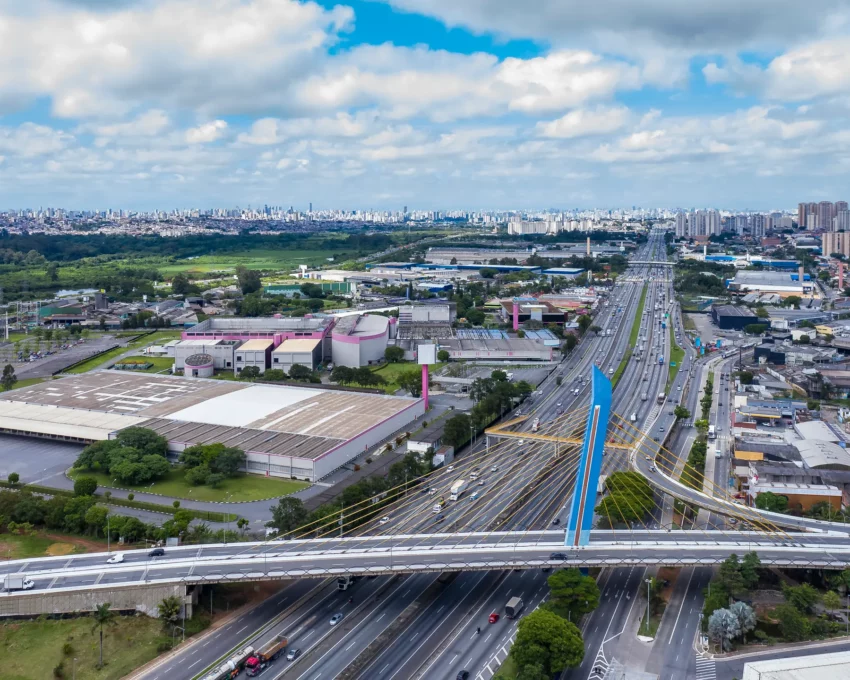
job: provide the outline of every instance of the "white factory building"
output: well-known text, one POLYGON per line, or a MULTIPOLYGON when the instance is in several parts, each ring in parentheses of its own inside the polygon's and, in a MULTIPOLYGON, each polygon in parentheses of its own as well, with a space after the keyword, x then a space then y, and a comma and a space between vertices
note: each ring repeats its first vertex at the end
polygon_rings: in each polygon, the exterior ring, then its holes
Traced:
POLYGON ((395 324, 397 320, 377 315, 354 315, 339 318, 332 331, 332 353, 334 365, 353 367, 365 366, 382 361, 390 335, 390 326, 395 324))

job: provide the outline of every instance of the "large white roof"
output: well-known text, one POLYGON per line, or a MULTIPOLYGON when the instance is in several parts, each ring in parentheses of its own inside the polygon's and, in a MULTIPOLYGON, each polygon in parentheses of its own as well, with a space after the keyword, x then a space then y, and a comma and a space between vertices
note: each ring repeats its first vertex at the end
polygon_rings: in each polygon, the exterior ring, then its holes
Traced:
POLYGON ((774 659, 747 662, 744 667, 742 680, 850 680, 850 652, 846 651, 806 656, 792 657, 793 651, 789 649, 789 655, 774 659))
POLYGON ((140 424, 147 419, 138 416, 28 403, 0 400, 0 429, 22 431, 37 434, 93 440, 107 440, 111 432, 140 424))

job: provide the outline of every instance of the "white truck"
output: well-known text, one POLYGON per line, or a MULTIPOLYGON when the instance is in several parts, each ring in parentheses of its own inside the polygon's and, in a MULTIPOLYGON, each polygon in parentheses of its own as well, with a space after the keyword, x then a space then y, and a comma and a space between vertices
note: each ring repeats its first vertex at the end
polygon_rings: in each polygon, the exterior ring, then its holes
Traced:
POLYGON ((457 481, 451 486, 450 493, 450 501, 457 501, 459 498, 467 488, 468 484, 466 480, 461 479, 457 481))
POLYGON ((4 588, 6 591, 27 590, 31 589, 35 586, 34 581, 27 579, 26 574, 16 573, 14 574, 7 574, 4 579, 4 588))
POLYGON ((630 421, 631 423, 635 423, 637 421, 637 417, 636 413, 632 413, 630 417, 630 421))
POLYGON ((532 426, 531 431, 533 432, 537 432, 539 428, 540 421, 539 418, 535 418, 532 423, 532 426))

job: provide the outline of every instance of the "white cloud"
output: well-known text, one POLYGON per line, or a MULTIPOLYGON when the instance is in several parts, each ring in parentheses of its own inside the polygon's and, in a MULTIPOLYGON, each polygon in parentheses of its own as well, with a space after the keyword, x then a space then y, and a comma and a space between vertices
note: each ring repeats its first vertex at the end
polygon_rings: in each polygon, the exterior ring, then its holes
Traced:
POLYGON ((205 123, 186 131, 186 141, 190 144, 199 144, 213 142, 221 138, 224 134, 228 126, 227 122, 223 120, 217 120, 205 123))
POLYGON ((536 128, 539 134, 545 137, 566 139, 590 135, 605 134, 615 132, 624 126, 629 118, 630 112, 626 107, 605 108, 599 107, 593 110, 583 109, 577 109, 556 120, 545 122, 538 122, 536 128))

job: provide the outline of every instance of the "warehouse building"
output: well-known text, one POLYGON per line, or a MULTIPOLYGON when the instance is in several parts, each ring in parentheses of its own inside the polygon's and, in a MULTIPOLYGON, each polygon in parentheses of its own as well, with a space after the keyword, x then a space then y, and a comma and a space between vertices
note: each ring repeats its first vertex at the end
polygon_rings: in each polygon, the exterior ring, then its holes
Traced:
POLYGON ((317 339, 299 339, 295 340, 286 340, 271 353, 271 369, 281 369, 287 372, 295 365, 302 365, 314 371, 321 362, 321 341, 317 339))
POLYGON ((262 374, 270 366, 271 356, 274 345, 273 340, 267 339, 252 339, 239 345, 235 352, 235 358, 234 367, 237 374, 242 372, 246 367, 257 367, 262 374))
POLYGON ((448 350, 451 360, 473 360, 477 359, 486 360, 515 361, 551 361, 553 356, 553 348, 528 339, 510 339, 506 340, 488 339, 455 339, 439 340, 439 350, 448 350))
POLYGON ((803 274, 802 281, 799 273, 768 272, 747 270, 737 271, 734 278, 727 283, 730 291, 743 293, 747 292, 776 293, 784 297, 793 295, 802 296, 812 294, 813 284, 808 274, 803 274))
MULTIPOLYGON (((714 322, 721 330, 742 330, 745 326, 759 323, 760 319, 755 313, 748 308, 729 305, 713 305, 711 311, 711 315, 714 322)), ((767 324, 766 319, 763 323, 767 324)))
MULTIPOLYGON (((326 281, 318 280, 309 282, 313 285, 321 289, 321 291, 327 295, 340 296, 351 296, 356 294, 356 283, 348 281, 326 281)), ((302 295, 301 287, 304 282, 292 282, 294 283, 276 284, 271 284, 263 288, 263 294, 283 296, 291 298, 297 295, 302 295)))
POLYGON ((390 336, 390 327, 397 320, 378 315, 353 315, 339 318, 332 332, 332 355, 334 364, 353 368, 377 363, 383 360, 390 336))
POLYGON ((2 393, 0 400, 0 432, 81 442, 113 439, 117 432, 132 425, 152 429, 167 439, 173 455, 194 444, 221 443, 244 450, 247 458, 247 472, 316 481, 345 465, 349 461, 403 431, 425 411, 422 399, 322 389, 104 371, 94 371, 2 393))
POLYGON ((215 340, 195 339, 178 341, 171 347, 175 361, 174 370, 178 371, 184 369, 187 358, 199 354, 204 354, 209 356, 213 359, 214 369, 221 370, 234 370, 234 349, 242 343, 235 340, 215 340))

